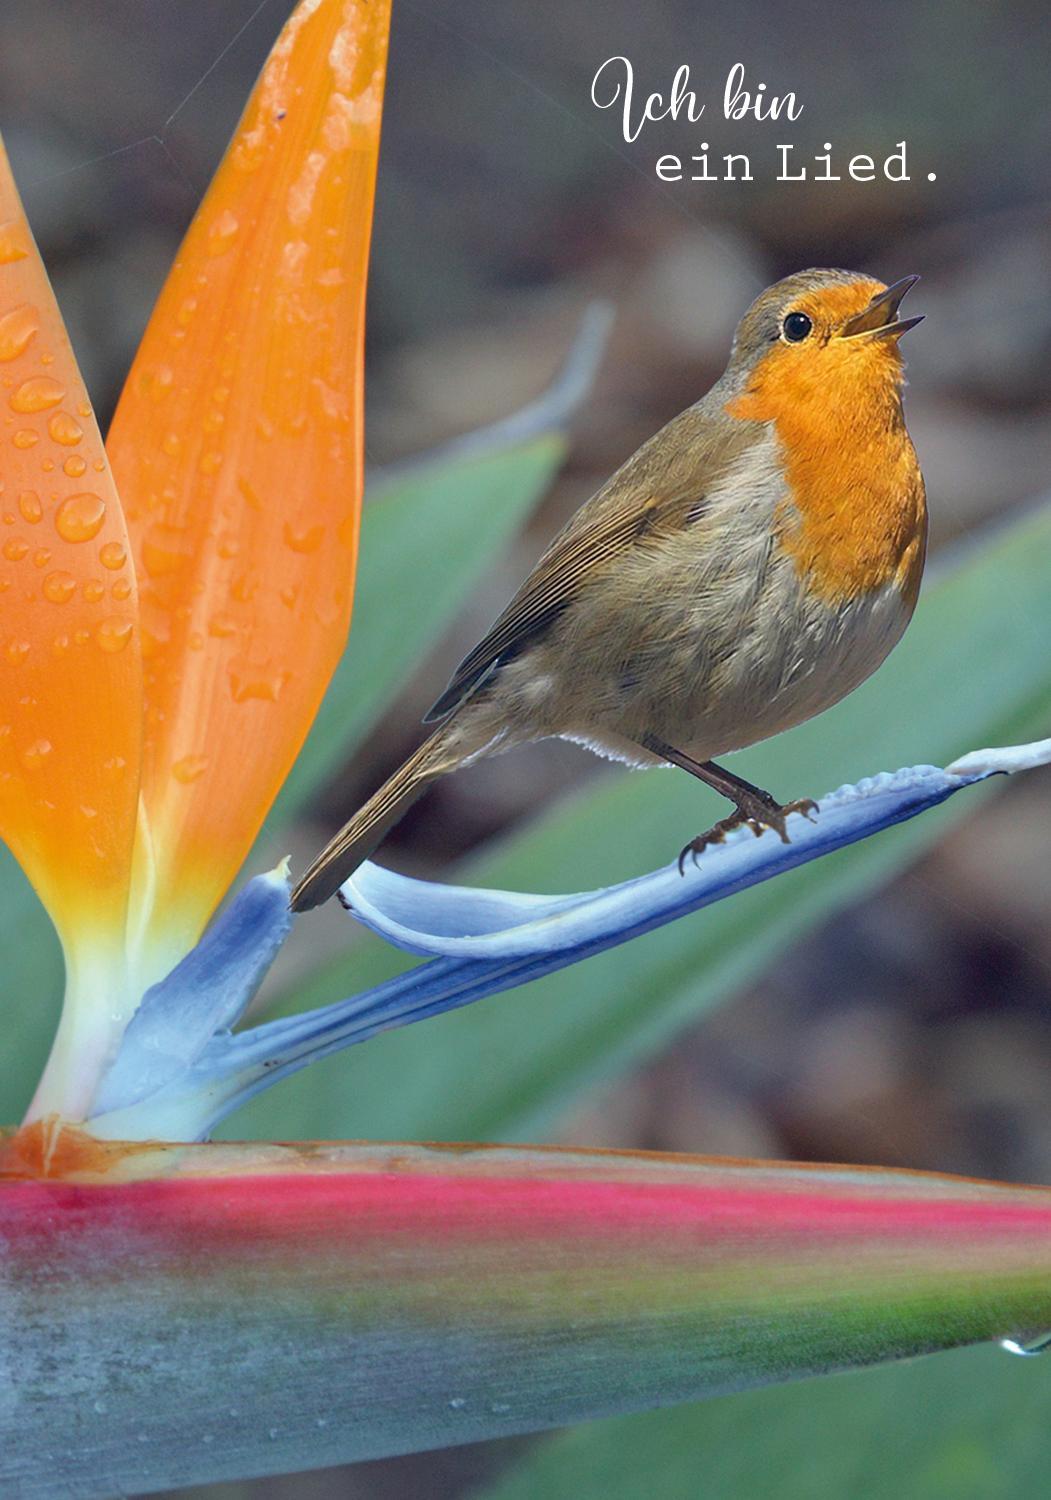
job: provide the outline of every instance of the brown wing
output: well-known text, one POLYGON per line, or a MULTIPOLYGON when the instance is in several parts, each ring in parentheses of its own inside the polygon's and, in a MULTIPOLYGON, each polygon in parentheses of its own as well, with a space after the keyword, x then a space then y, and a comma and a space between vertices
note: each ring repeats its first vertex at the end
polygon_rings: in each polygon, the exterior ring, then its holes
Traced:
POLYGON ((641 508, 619 506, 588 517, 582 510, 556 539, 482 641, 464 658, 443 694, 426 714, 424 722, 436 721, 448 714, 478 687, 492 671, 518 653, 526 643, 543 631, 573 600, 583 572, 598 568, 637 539, 646 530, 648 518, 654 507, 652 502, 641 508))
POLYGON ((535 568, 483 639, 463 660, 445 691, 425 716, 425 723, 441 719, 454 710, 496 670, 545 630, 575 598, 582 579, 633 545, 662 536, 691 523, 703 512, 704 486, 720 478, 726 463, 739 453, 744 430, 755 424, 734 423, 728 433, 725 422, 714 424, 701 405, 683 412, 646 444, 572 517, 538 562, 535 568))

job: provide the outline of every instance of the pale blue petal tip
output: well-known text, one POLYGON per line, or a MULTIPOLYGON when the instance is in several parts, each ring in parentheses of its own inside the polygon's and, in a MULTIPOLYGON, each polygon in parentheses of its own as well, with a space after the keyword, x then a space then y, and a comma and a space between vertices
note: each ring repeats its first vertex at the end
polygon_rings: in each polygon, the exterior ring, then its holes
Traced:
POLYGON ((220 1119, 255 1093, 313 1061, 391 1028, 424 1019, 528 982, 917 815, 974 782, 1051 760, 1051 740, 1038 745, 974 752, 945 771, 929 765, 881 774, 824 795, 813 821, 793 814, 786 845, 769 829, 759 838, 742 829, 679 871, 677 859, 652 873, 592 892, 549 896, 464 888, 409 879, 372 864, 363 865, 341 891, 354 916, 393 944, 432 960, 350 999, 262 1024, 233 1035, 228 1030, 240 1016, 290 927, 285 871, 252 880, 182 964, 147 994, 105 1082, 94 1115, 109 1114, 115 1128, 138 1135, 164 1121, 184 1139, 205 1137, 220 1119))
POLYGON ((186 1072, 216 1034, 232 1028, 250 1002, 291 927, 287 875, 282 865, 275 871, 252 879, 209 927, 195 948, 163 979, 147 991, 124 1036, 119 1053, 102 1081, 93 1113, 100 1114, 125 1107, 153 1093, 186 1072))
POLYGON ((342 888, 342 899, 356 918, 396 946, 418 954, 471 959, 506 959, 574 950, 619 932, 630 935, 698 908, 909 817, 990 772, 959 776, 928 765, 875 776, 825 795, 812 822, 798 813, 789 819, 790 844, 784 844, 769 830, 758 841, 748 829, 739 830, 679 871, 677 859, 653 873, 600 890, 550 897, 458 887, 411 879, 369 863, 361 867, 342 888))

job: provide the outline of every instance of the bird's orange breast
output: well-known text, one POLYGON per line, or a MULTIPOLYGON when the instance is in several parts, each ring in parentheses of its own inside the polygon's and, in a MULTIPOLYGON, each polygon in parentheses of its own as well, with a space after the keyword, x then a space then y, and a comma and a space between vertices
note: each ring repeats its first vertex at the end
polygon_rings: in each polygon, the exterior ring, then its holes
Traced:
POLYGON ((751 373, 747 388, 726 407, 731 417, 775 423, 789 498, 777 516, 779 540, 811 588, 833 607, 896 581, 910 610, 918 592, 926 545, 926 506, 922 475, 905 425, 900 401, 901 363, 895 347, 880 340, 864 350, 828 347, 822 351, 820 364, 792 358, 793 351, 774 347, 751 373))

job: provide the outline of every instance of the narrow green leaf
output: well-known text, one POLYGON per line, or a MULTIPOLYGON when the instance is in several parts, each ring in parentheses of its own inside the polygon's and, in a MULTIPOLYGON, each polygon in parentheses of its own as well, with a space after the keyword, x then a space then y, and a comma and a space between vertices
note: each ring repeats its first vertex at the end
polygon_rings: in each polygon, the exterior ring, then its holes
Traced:
POLYGON ((1051 1360, 1012 1358, 996 1347, 940 1354, 920 1361, 741 1394, 710 1402, 584 1426, 543 1443, 472 1500, 633 1500, 647 1494, 664 1500, 747 1500, 776 1491, 779 1500, 811 1500, 818 1495, 884 1500, 1010 1500, 1046 1493, 1049 1461, 1047 1415, 1051 1399, 1051 1360))
POLYGON ((495 450, 427 463, 384 487, 365 507, 362 523, 361 558, 350 641, 307 740, 269 818, 264 838, 305 804, 319 787, 344 764, 453 616, 476 581, 516 533, 557 470, 566 448, 563 438, 549 433, 507 450, 495 450))
MULTIPOLYGON (((516 992, 375 1040, 353 1054, 319 1064, 235 1114, 226 1128, 233 1135, 457 1139, 517 1139, 544 1130, 584 1087, 609 1078, 665 1044, 680 1029, 758 972, 813 925, 914 857, 967 808, 953 805, 801 869, 712 909, 516 992)), ((928 587, 906 640, 876 676, 828 714, 734 759, 741 772, 784 799, 822 792, 842 782, 907 763, 945 764, 969 748, 1039 737, 1051 721, 1051 664, 1044 623, 1051 584, 1051 507, 1044 507, 1001 530, 928 587)), ((658 866, 719 814, 719 803, 683 775, 610 773, 464 873, 476 883, 530 890, 588 889, 658 866)), ((405 966, 404 958, 365 940, 297 986, 278 1009, 302 1009, 347 995, 405 966)))
POLYGON ((0 1050, 0 1122, 19 1121, 27 1108, 45 1062, 58 1017, 61 1000, 63 967, 57 936, 45 911, 11 854, 0 845, 0 952, 3 966, 0 978, 0 1010, 6 1043, 0 1050))

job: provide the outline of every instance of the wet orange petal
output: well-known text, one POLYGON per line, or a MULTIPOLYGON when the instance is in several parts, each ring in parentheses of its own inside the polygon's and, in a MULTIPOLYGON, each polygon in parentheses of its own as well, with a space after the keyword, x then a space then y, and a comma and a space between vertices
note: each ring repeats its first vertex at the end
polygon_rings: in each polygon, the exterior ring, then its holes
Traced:
POLYGON ((0 144, 0 835, 10 845, 50 910, 74 970, 85 950, 122 943, 139 783, 142 698, 135 586, 124 519, 90 403, 40 257, 31 235, 5 153, 0 144))
POLYGON ((107 444, 126 504, 142 596, 146 705, 144 801, 152 831, 154 932, 172 954, 192 943, 241 863, 304 738, 345 641, 349 620, 361 488, 363 311, 389 18, 389 0, 303 0, 283 30, 169 277, 129 377, 107 444))

